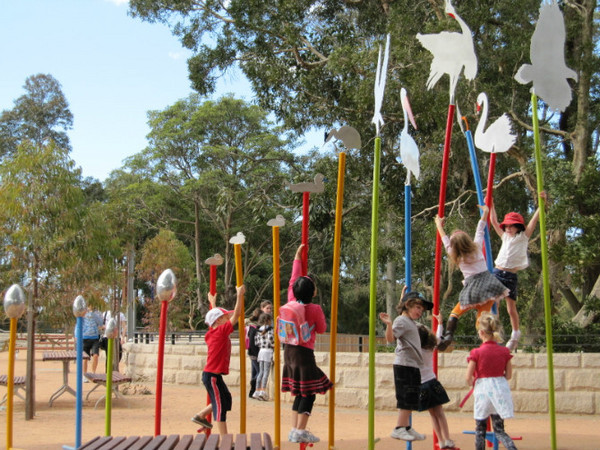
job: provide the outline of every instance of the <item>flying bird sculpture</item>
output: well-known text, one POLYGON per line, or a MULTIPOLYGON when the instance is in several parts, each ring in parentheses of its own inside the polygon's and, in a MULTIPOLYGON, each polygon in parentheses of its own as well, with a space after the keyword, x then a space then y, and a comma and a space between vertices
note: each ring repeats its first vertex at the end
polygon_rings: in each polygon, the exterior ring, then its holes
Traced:
POLYGON ((450 76, 450 103, 453 104, 455 91, 461 71, 464 66, 464 75, 469 80, 473 80, 477 73, 477 58, 475 53, 471 30, 461 17, 457 14, 450 0, 445 0, 445 12, 459 23, 462 33, 445 31, 438 34, 429 34, 425 35, 418 33, 416 37, 423 46, 433 54, 429 77, 427 81, 427 89, 431 89, 445 73, 450 76))
POLYGON ((516 135, 512 133, 512 128, 510 119, 505 113, 497 119, 485 129, 488 116, 488 99, 486 94, 482 92, 478 95, 477 102, 478 111, 481 107, 481 118, 478 123, 477 127, 475 131, 474 140, 476 146, 483 151, 490 153, 500 153, 508 151, 512 147, 516 140, 516 135))
POLYGON ((403 165, 406 167, 407 171, 406 184, 410 184, 411 172, 417 180, 420 176, 419 155, 419 151, 416 143, 412 137, 408 132, 408 124, 409 120, 413 127, 417 129, 410 103, 408 99, 407 93, 405 88, 401 88, 401 101, 404 119, 404 126, 401 132, 400 141, 400 154, 403 165))
POLYGON ((577 73, 566 66, 564 57, 565 29, 563 16, 556 1, 552 0, 549 4, 542 2, 539 18, 530 44, 530 57, 532 64, 526 64, 522 65, 515 76, 516 80, 523 85, 533 82, 532 92, 542 99, 553 109, 560 111, 564 111, 571 101, 572 96, 571 87, 566 79, 570 78, 577 81, 577 73))
POLYGON ((324 191, 324 176, 321 174, 316 174, 314 178, 314 182, 303 182, 295 184, 288 184, 288 186, 292 192, 299 192, 320 193, 324 191))
POLYGON ((376 135, 379 136, 380 127, 384 124, 383 118, 381 112, 386 81, 388 61, 389 60, 390 44, 390 36, 388 33, 386 40, 386 45, 382 63, 382 51, 380 46, 379 50, 378 65, 377 67, 374 91, 375 100, 374 115, 371 122, 376 125, 376 135))
POLYGON ((357 130, 352 127, 348 126, 343 126, 338 129, 334 129, 330 131, 326 138, 325 142, 329 142, 333 138, 341 141, 348 150, 361 148, 361 139, 360 135, 357 130))

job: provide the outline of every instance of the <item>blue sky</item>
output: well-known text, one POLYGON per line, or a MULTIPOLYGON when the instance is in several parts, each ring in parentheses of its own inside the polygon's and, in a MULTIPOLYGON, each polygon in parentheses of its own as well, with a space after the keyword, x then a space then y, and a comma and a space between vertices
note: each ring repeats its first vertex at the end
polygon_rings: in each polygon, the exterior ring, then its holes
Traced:
MULTIPOLYGON (((40 73, 50 74, 60 82, 74 117, 74 127, 69 133, 73 149, 71 156, 82 169, 83 175, 105 180, 111 171, 120 167, 125 158, 142 150, 146 146, 147 122, 147 111, 163 109, 192 93, 187 73, 187 59, 190 55, 164 25, 146 23, 127 15, 128 5, 124 0, 10 0, 2 2, 0 17, 0 110, 12 109, 15 99, 24 94, 23 86, 27 77, 40 73)), ((247 80, 237 73, 225 75, 220 82, 216 97, 232 91, 236 97, 251 101, 252 97, 247 80)), ((319 146, 323 131, 316 131, 306 136, 307 141, 319 146)))

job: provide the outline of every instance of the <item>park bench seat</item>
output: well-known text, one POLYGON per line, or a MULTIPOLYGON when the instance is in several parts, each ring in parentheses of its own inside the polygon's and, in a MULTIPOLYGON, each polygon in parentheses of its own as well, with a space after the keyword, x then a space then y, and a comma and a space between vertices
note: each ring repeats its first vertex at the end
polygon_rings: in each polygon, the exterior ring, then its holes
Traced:
MULTIPOLYGON (((115 371, 112 371, 112 390, 116 398, 124 398, 118 390, 118 386, 124 383, 128 383, 132 381, 132 378, 128 376, 115 371)), ((101 386, 106 386, 107 378, 107 374, 100 374, 87 372, 83 375, 94 384, 96 385, 87 393, 86 397, 86 401, 87 401, 91 393, 101 386)), ((96 409, 98 405, 101 401, 105 399, 105 394, 97 400, 94 408, 96 409)))
POLYGON ((124 437, 98 436, 79 447, 80 450, 96 450, 101 448, 105 450, 225 450, 273 450, 271 438, 268 433, 239 434, 236 436, 229 434, 221 436, 217 434, 212 434, 208 437, 203 433, 195 435, 178 435, 140 436, 124 437))
MULTIPOLYGON (((13 376, 14 395, 25 401, 24 395, 25 391, 26 378, 23 376, 13 376), (24 391, 22 395, 20 391, 24 391)), ((7 386, 8 382, 8 375, 0 375, 0 386, 7 386)), ((2 405, 7 401, 7 397, 8 393, 6 393, 3 398, 0 402, 0 405, 2 405)))

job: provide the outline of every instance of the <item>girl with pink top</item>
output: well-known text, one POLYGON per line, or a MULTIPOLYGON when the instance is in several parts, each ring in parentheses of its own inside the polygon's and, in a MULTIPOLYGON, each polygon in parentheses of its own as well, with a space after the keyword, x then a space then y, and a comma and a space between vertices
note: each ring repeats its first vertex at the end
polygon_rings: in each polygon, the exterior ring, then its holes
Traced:
POLYGON ((314 347, 317 333, 322 333, 326 331, 327 325, 322 308, 318 305, 312 303, 312 299, 316 294, 317 290, 313 280, 308 276, 300 276, 302 268, 302 249, 304 245, 300 245, 294 258, 291 277, 288 292, 288 302, 297 301, 305 304, 305 318, 312 330, 310 339, 305 343, 298 345, 285 344, 281 391, 290 393, 295 397, 292 409, 292 428, 288 436, 289 442, 300 443, 318 443, 320 439, 306 429, 317 393, 324 394, 334 385, 317 365, 314 354, 314 347))
POLYGON ((452 265, 460 268, 464 278, 463 282, 464 286, 459 295, 459 301, 450 314, 442 340, 438 345, 438 350, 443 351, 450 345, 460 317, 468 310, 473 309, 478 310, 477 321, 483 312, 489 312, 495 302, 499 301, 508 294, 508 290, 493 274, 489 272, 485 261, 482 249, 485 228, 489 211, 487 206, 477 205, 483 212, 477 227, 474 240, 463 231, 455 231, 449 238, 443 230, 443 219, 436 215, 435 220, 436 226, 441 237, 452 265))

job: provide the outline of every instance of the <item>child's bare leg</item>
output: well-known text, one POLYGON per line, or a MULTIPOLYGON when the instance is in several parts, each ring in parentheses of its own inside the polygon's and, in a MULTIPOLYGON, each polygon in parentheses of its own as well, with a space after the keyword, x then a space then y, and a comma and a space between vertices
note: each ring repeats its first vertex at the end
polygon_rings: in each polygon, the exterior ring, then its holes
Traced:
POLYGON ((297 414, 297 423, 296 428, 300 430, 305 430, 310 416, 308 414, 302 413, 304 414, 297 414))
POLYGON ((430 413, 434 430, 437 436, 439 441, 443 442, 450 439, 449 430, 447 420, 442 405, 437 406, 429 409, 429 413, 430 413))
POLYGON ((209 404, 199 412, 197 414, 199 417, 204 418, 210 414, 212 413, 212 404, 209 404))
POLYGON ((225 422, 215 422, 218 431, 220 435, 223 435, 228 434, 227 425, 227 423, 225 422))
POLYGON ((292 425, 292 429, 297 429, 298 425, 298 417, 299 415, 297 411, 292 411, 291 421, 292 425))
POLYGON ((411 410, 406 410, 400 409, 399 412, 397 424, 397 427, 406 427, 410 425, 410 418, 411 410))
POLYGON ((511 336, 507 346, 511 351, 516 349, 519 340, 521 335, 520 329, 519 316, 516 305, 516 301, 510 298, 506 297, 506 303, 507 311, 509 315, 512 328, 511 336))

